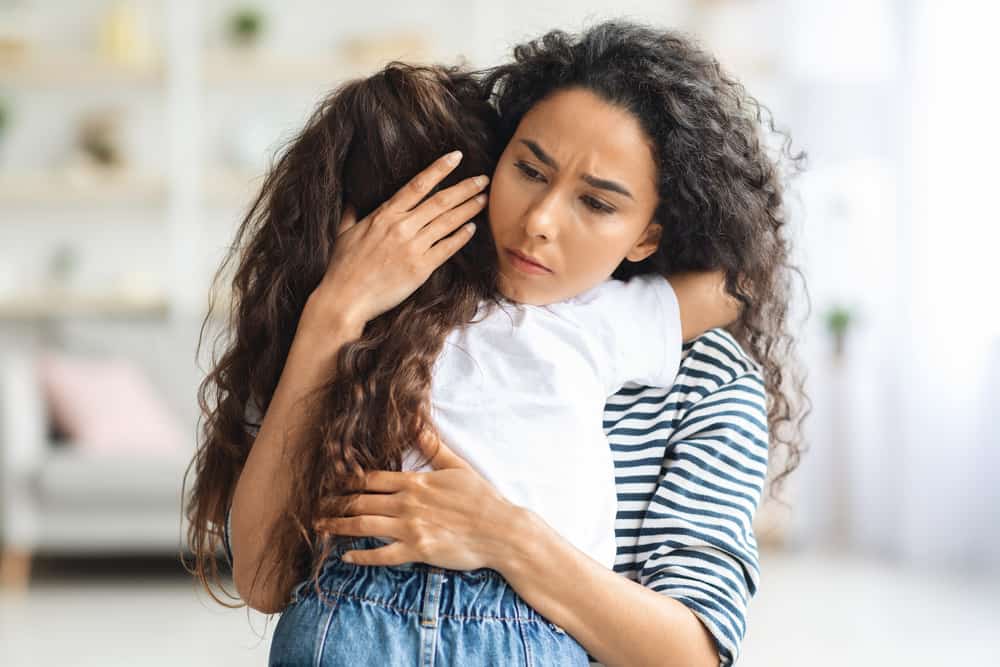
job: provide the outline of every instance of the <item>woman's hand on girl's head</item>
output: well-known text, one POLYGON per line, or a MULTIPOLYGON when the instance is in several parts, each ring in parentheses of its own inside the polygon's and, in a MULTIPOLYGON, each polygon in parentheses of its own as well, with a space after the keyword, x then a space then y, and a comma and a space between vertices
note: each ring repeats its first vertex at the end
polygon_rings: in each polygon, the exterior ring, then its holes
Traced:
POLYGON ((455 152, 438 159, 373 212, 360 220, 356 220, 352 208, 345 206, 333 251, 326 273, 310 299, 319 308, 362 324, 395 307, 416 290, 434 271, 472 238, 475 225, 465 223, 482 210, 486 202, 486 194, 479 194, 490 180, 484 175, 464 180, 423 200, 459 163, 462 154, 455 152))
POLYGON ((464 571, 487 567, 498 570, 517 548, 522 535, 518 527, 531 527, 530 512, 509 502, 486 479, 429 431, 428 436, 420 445, 435 470, 428 472, 373 471, 367 474, 364 492, 355 495, 346 517, 320 518, 313 526, 318 533, 354 536, 389 536, 397 541, 383 547, 348 552, 343 555, 345 560, 362 565, 395 565, 419 561, 438 567, 464 571))

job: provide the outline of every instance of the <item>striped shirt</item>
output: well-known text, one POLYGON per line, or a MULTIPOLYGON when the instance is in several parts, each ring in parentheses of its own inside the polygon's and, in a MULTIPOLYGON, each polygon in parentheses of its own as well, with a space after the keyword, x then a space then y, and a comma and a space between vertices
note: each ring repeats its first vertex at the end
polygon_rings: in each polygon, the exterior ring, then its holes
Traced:
MULTIPOLYGON (((674 385, 668 389, 627 385, 607 401, 603 423, 614 457, 618 505, 615 528, 617 551, 615 572, 683 603, 703 622, 715 641, 722 667, 735 663, 746 631, 746 613, 759 581, 758 549, 752 525, 766 478, 768 447, 767 413, 763 380, 758 366, 725 330, 715 329, 684 345, 682 360, 674 385)), ((228 513, 223 543, 231 565, 228 513)))

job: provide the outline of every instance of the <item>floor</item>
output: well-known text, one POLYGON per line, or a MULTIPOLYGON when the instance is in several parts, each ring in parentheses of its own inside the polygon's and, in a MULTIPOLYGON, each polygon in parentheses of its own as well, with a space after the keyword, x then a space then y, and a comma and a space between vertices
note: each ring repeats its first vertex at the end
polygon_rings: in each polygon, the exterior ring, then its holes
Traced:
MULTIPOLYGON (((866 560, 820 555, 762 554, 763 585, 752 604, 740 667, 879 665, 937 666, 947 664, 996 664, 1000 649, 1000 582, 952 573, 921 574, 866 560)), ((232 610, 217 605, 170 561, 39 561, 28 593, 0 592, 0 665, 7 667, 62 665, 88 666, 141 665, 264 665, 276 617, 271 619, 245 608, 232 610)))

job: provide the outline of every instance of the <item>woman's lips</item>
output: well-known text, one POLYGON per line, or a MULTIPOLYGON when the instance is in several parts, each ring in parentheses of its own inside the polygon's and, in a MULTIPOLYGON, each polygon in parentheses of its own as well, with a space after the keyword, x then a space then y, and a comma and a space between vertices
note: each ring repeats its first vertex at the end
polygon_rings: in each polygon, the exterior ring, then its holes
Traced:
POLYGON ((507 254, 515 268, 527 273, 535 275, 542 275, 552 273, 550 270, 543 266, 528 260, 514 250, 506 249, 507 254))

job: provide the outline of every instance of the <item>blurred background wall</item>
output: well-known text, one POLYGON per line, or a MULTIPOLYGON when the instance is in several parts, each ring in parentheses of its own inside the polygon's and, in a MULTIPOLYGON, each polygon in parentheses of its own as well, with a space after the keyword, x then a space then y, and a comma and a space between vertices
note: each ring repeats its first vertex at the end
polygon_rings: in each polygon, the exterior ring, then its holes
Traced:
POLYGON ((575 31, 601 18, 624 16, 689 31, 711 49, 809 155, 809 170, 792 184, 788 202, 796 255, 809 289, 796 295, 795 316, 814 411, 806 423, 809 446, 781 504, 766 503, 759 515, 761 543, 787 552, 834 551, 912 565, 995 575, 1000 557, 1000 439, 993 420, 1000 403, 1000 304, 994 284, 1000 221, 995 210, 996 139, 996 12, 991 3, 887 0, 696 0, 548 3, 513 1, 335 3, 312 1, 0 0, 0 349, 4 353, 2 514, 7 579, 15 581, 26 571, 26 552, 80 553, 127 552, 171 553, 181 541, 179 478, 193 451, 198 413, 194 392, 210 360, 194 358, 199 325, 206 311, 212 275, 275 152, 297 131, 318 99, 338 82, 395 58, 489 66, 509 57, 512 44, 556 27, 575 31))

